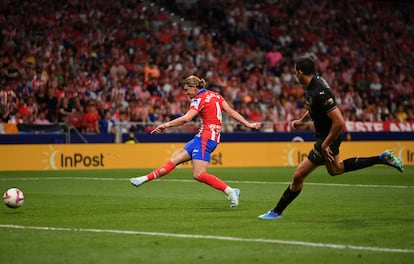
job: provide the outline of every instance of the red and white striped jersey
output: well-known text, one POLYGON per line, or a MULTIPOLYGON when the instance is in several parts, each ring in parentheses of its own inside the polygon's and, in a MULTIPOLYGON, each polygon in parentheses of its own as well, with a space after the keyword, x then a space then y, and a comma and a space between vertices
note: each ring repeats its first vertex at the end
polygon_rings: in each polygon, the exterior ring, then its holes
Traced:
POLYGON ((210 139, 218 143, 220 142, 220 134, 222 123, 222 105, 224 98, 219 94, 210 90, 202 89, 191 101, 190 108, 198 111, 201 117, 201 125, 199 129, 198 135, 204 138, 210 139))

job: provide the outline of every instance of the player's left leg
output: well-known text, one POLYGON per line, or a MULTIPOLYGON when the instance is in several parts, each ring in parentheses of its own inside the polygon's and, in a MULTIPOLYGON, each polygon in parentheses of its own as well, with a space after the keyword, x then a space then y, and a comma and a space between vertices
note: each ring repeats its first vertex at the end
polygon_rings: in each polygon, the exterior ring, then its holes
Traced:
POLYGON ((396 157, 392 151, 388 149, 389 150, 385 150, 379 157, 383 162, 383 164, 394 167, 395 168, 401 172, 405 171, 404 170, 404 166, 401 160, 397 157, 396 157))
POLYGON ((235 207, 239 205, 239 200, 240 190, 229 186, 223 181, 214 175, 207 173, 206 170, 209 162, 202 160, 197 160, 193 159, 193 176, 197 181, 202 182, 212 187, 225 193, 227 197, 231 202, 231 207, 235 207))
POLYGON ((377 156, 365 157, 354 157, 346 159, 342 161, 339 160, 339 153, 335 158, 335 162, 329 163, 326 164, 329 174, 333 176, 342 174, 346 172, 358 170, 373 166, 378 164, 382 164, 390 166, 395 168, 401 172, 405 171, 404 170, 403 164, 400 159, 393 154, 391 150, 387 150, 377 156))
POLYGON ((231 203, 231 207, 235 207, 239 205, 239 200, 240 190, 231 187, 214 175, 206 173, 207 169, 209 163, 211 159, 211 154, 216 148, 218 144, 217 142, 208 139, 204 139, 200 137, 194 137, 194 143, 191 148, 187 148, 192 157, 193 163, 193 176, 197 181, 202 182, 216 189, 223 191, 227 196, 231 203))
POLYGON ((193 176, 197 181, 205 183, 214 188, 220 190, 224 192, 227 186, 223 181, 214 175, 210 174, 209 175, 206 171, 208 165, 208 161, 198 160, 194 160, 193 158, 193 176))
POLYGON ((358 170, 378 164, 384 164, 380 157, 381 156, 363 157, 353 157, 345 160, 341 160, 340 155, 340 148, 341 140, 340 138, 332 144, 330 148, 334 156, 334 162, 325 161, 325 163, 328 173, 332 176, 340 175, 346 172, 358 170))

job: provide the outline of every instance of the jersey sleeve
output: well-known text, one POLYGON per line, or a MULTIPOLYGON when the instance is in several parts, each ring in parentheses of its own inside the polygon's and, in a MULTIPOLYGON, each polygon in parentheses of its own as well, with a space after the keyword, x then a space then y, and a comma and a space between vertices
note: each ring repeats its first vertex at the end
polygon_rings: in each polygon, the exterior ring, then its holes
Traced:
POLYGON ((324 89, 324 93, 320 93, 320 98, 322 107, 325 113, 327 113, 336 108, 337 106, 333 92, 332 93, 331 89, 324 89))
POLYGON ((190 105, 190 109, 193 109, 197 111, 198 112, 200 112, 203 107, 203 102, 202 98, 198 97, 199 98, 193 98, 191 101, 190 105))

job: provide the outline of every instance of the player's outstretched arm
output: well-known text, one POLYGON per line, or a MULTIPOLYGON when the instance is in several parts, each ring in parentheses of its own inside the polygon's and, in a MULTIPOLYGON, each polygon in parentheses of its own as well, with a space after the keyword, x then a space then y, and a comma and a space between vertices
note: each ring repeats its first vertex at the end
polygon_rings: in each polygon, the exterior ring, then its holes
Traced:
POLYGON ((165 123, 163 123, 159 125, 154 129, 150 132, 151 134, 163 132, 162 131, 169 127, 175 127, 180 126, 192 120, 198 113, 196 110, 190 109, 186 114, 182 116, 165 123))
POLYGON ((244 117, 232 108, 230 106, 226 101, 223 101, 222 105, 223 109, 230 117, 246 126, 247 127, 254 129, 261 129, 259 128, 263 125, 262 124, 261 122, 251 122, 247 121, 244 117))
POLYGON ((310 116, 309 111, 306 111, 306 112, 300 119, 292 120, 290 123, 291 128, 294 129, 295 129, 301 126, 305 123, 310 120, 310 116))

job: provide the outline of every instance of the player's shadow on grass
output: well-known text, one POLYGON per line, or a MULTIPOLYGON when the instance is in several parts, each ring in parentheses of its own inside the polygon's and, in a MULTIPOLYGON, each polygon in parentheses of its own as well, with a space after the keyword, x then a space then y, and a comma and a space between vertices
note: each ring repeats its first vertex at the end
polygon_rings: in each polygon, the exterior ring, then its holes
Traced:
POLYGON ((198 211, 201 212, 227 212, 227 211, 231 212, 239 209, 235 208, 225 207, 226 206, 220 207, 215 205, 209 206, 203 205, 205 206, 193 207, 175 207, 167 206, 163 207, 157 206, 150 207, 144 206, 146 207, 139 207, 141 206, 134 207, 134 210, 146 210, 150 211, 159 210, 173 211, 184 212, 191 212, 193 213, 198 211))

